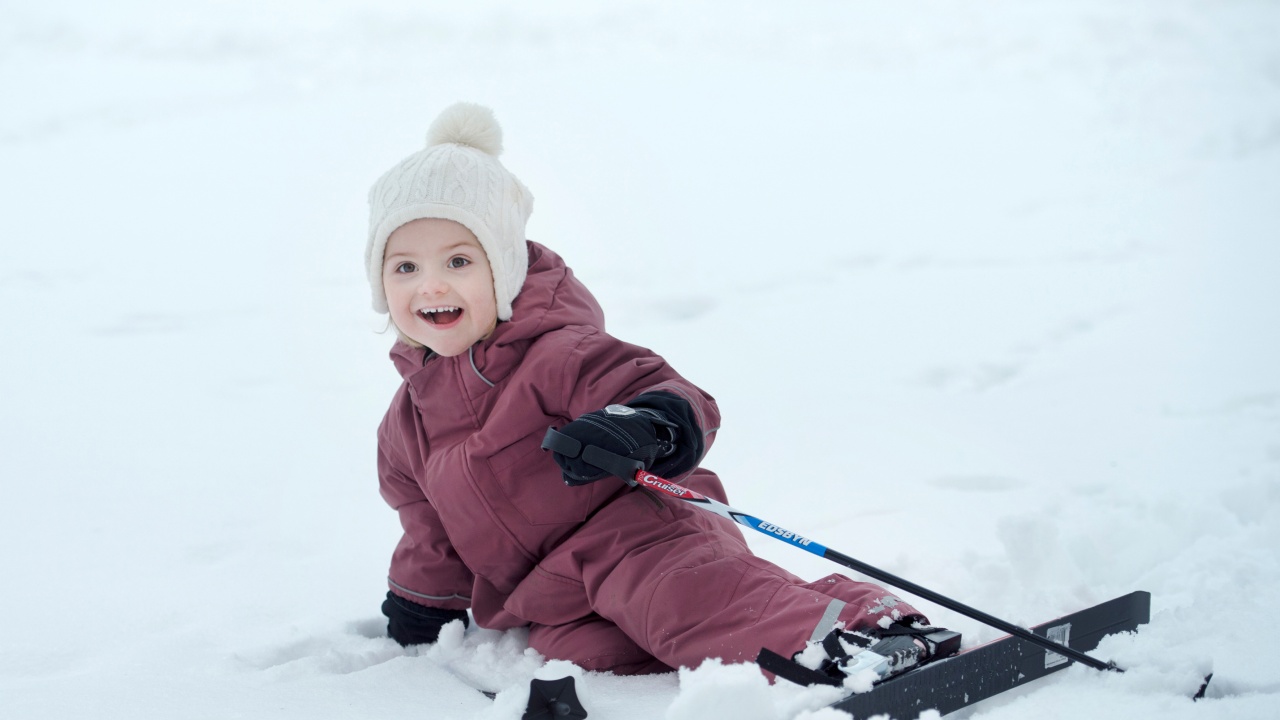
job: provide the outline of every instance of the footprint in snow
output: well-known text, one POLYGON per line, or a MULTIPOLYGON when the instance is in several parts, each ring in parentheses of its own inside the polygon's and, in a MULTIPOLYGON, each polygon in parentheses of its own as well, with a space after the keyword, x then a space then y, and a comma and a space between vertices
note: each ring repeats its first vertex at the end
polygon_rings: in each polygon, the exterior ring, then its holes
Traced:
POLYGON ((252 669, 287 676, 309 676, 319 674, 348 674, 360 671, 406 655, 406 651, 386 636, 377 620, 368 620, 350 624, 346 633, 333 633, 318 635, 283 644, 264 647, 235 654, 234 659, 252 669))
POLYGON ((1018 363, 985 363, 966 368, 950 367, 935 367, 926 371, 919 376, 917 382, 924 385, 944 390, 960 389, 978 392, 982 392, 1010 382, 1023 372, 1024 366, 1018 363))
POLYGON ((967 476, 944 476, 928 480, 928 484, 938 488, 956 490, 964 492, 1001 492, 1019 489, 1025 485, 1025 481, 1003 476, 971 475, 967 476))
POLYGON ((671 321, 682 321, 693 320, 706 314, 716 307, 716 301, 710 297, 700 296, 669 297, 650 304, 652 308, 658 316, 671 321))
POLYGON ((185 327, 183 321, 176 316, 150 313, 139 313, 123 316, 110 325, 93 328, 89 331, 95 335, 103 337, 170 334, 181 331, 185 327))

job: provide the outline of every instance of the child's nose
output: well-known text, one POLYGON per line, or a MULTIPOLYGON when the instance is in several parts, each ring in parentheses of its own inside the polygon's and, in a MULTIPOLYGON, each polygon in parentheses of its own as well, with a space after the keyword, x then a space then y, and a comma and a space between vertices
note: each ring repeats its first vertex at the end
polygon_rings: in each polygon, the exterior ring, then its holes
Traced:
POLYGON ((424 275, 419 286, 419 293, 427 295, 438 295, 447 292, 448 288, 447 282, 443 278, 429 275, 424 275))

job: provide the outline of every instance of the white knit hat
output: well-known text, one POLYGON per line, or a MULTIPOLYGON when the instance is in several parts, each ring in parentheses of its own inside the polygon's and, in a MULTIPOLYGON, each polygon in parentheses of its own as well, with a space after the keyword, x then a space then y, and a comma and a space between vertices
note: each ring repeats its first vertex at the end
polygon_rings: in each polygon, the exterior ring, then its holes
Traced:
POLYGON ((476 236, 487 255, 492 270, 499 320, 510 320, 513 302, 523 284, 529 267, 524 233, 532 208, 532 196, 524 185, 497 160, 502 149, 502 131, 490 109, 472 103, 458 103, 444 110, 427 131, 426 148, 409 156, 385 173, 369 191, 370 221, 365 261, 375 312, 389 312, 382 280, 382 266, 387 239, 401 225, 421 218, 443 218, 463 224, 476 236))

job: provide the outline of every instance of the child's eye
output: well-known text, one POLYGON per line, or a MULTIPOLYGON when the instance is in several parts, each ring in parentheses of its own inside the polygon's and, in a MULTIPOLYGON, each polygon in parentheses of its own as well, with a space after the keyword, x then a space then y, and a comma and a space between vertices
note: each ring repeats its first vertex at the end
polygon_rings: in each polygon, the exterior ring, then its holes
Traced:
POLYGON ((413 263, 409 262, 402 262, 397 266, 395 271, 398 273, 411 273, 415 271, 416 267, 413 263))
POLYGON ((458 269, 470 264, 470 260, 461 256, 455 256, 449 260, 448 267, 452 269, 458 269))

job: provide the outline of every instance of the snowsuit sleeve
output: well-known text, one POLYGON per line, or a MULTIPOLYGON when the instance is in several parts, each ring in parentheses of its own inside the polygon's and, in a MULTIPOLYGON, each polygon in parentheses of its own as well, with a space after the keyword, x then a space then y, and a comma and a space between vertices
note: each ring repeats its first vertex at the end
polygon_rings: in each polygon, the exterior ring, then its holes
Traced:
POLYGON ((414 478, 414 458, 420 456, 409 443, 419 443, 417 438, 406 437, 401 428, 415 427, 418 420, 406 387, 402 386, 395 397, 378 433, 378 470, 382 497, 398 514, 404 532, 392 556, 388 580, 390 592, 420 605, 444 609, 465 610, 470 606, 473 575, 461 560, 449 541, 437 513, 414 478), (397 417, 407 413, 410 417, 397 417))
POLYGON ((571 388, 566 415, 571 419, 602 408, 611 403, 629 403, 645 393, 668 393, 684 400, 689 404, 702 437, 701 453, 694 463, 695 468, 710 447, 720 423, 720 414, 714 398, 676 372, 663 358, 644 348, 620 341, 602 332, 586 334, 573 351, 564 369, 564 386, 571 388))

